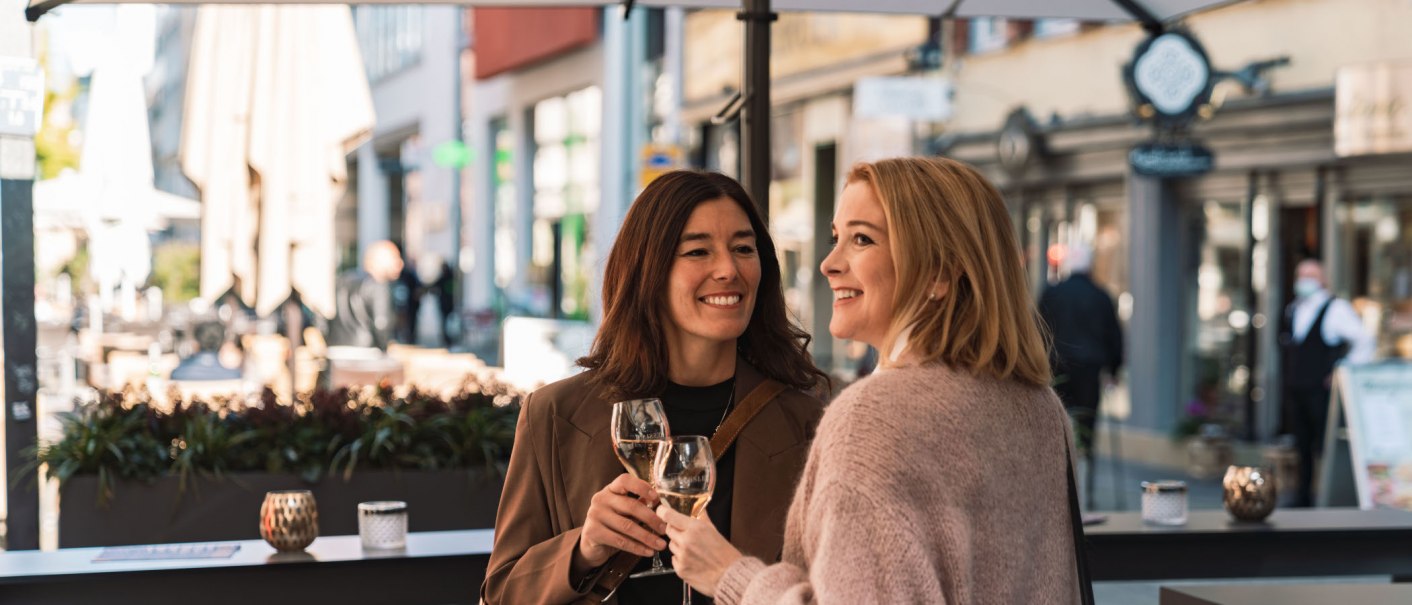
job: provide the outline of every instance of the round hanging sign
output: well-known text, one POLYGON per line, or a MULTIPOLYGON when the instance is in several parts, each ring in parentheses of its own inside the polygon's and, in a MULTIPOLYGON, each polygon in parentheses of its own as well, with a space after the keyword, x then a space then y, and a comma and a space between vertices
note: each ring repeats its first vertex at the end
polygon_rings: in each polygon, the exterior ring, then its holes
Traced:
POLYGON ((1137 114, 1141 118, 1176 124, 1188 122, 1200 112, 1202 107, 1209 103, 1214 82, 1212 67, 1206 54, 1198 41, 1188 33, 1178 30, 1170 30, 1157 35, 1148 37, 1136 49, 1132 60, 1124 69, 1124 77, 1137 114))

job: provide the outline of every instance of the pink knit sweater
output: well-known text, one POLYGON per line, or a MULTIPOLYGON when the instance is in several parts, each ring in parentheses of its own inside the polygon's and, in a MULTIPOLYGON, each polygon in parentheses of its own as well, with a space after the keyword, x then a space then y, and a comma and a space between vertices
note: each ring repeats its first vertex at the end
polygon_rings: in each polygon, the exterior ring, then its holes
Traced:
POLYGON ((826 410, 789 512, 782 562, 768 566, 758 559, 744 558, 726 570, 718 586, 717 602, 725 605, 801 603, 936 603, 1077 603, 1079 598, 1068 502, 1065 451, 1069 425, 1053 390, 973 375, 935 365, 882 371, 846 389, 826 410))

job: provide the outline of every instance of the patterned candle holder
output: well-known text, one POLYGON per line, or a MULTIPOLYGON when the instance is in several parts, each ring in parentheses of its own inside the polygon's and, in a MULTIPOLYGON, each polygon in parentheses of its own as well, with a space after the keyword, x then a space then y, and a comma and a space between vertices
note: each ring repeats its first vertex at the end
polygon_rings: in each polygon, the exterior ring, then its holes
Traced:
POLYGON ((1224 493, 1223 498, 1225 508, 1234 518, 1244 521, 1261 521, 1270 515, 1276 506, 1277 496, 1277 487, 1273 474, 1262 467, 1233 466, 1228 467, 1223 480, 1224 493))
POLYGON ((308 490, 285 490, 267 492, 260 511, 260 536, 279 552, 293 552, 302 551, 318 537, 318 514, 317 507, 313 494, 308 490))

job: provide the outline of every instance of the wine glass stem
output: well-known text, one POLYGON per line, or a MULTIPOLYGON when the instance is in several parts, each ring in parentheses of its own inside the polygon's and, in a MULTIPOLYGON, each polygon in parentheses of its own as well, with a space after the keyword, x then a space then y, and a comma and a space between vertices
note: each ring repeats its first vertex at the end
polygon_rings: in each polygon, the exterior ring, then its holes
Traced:
POLYGON ((692 601, 691 590, 689 584, 684 580, 682 582, 683 592, 683 596, 682 605, 692 605, 692 601))
POLYGON ((659 571, 663 568, 663 564, 660 557, 660 551, 658 551, 653 553, 652 569, 655 571, 659 571))

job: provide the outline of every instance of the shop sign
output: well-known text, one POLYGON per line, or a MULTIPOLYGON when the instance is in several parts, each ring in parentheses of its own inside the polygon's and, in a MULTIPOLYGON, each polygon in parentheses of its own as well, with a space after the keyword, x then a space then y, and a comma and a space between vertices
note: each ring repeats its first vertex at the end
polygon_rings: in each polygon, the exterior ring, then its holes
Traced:
POLYGON ((1135 50, 1132 61, 1124 67, 1124 78, 1138 116, 1168 125, 1180 125, 1190 121, 1200 113, 1202 107, 1209 104, 1214 83, 1213 72, 1209 59, 1199 42, 1192 35, 1180 30, 1169 30, 1158 35, 1146 38, 1135 50))
MULTIPOLYGON (((777 81, 799 75, 843 70, 860 59, 891 55, 900 58, 904 52, 922 45, 928 38, 927 18, 915 15, 854 14, 810 12, 782 12, 773 28, 770 59, 770 76, 777 81)), ((723 91, 740 87, 743 62, 740 23, 734 10, 700 10, 687 13, 685 27, 683 99, 688 103, 721 96, 723 91)))
POLYGON ((44 95, 44 76, 35 60, 19 58, 0 58, 0 135, 13 135, 31 137, 37 134, 41 124, 44 95))
POLYGON ((1412 62, 1380 63, 1344 67, 1339 70, 1336 77, 1334 137, 1336 155, 1341 157, 1412 152, 1412 62))
POLYGON ((1002 168, 1011 179, 1020 179, 1032 164, 1036 163, 1045 153, 1045 141, 1030 113, 1023 106, 1009 113, 997 139, 997 158, 1002 168))
POLYGON ((856 82, 854 92, 854 116, 862 118, 889 117, 904 117, 915 121, 938 122, 950 119, 952 112, 952 88, 949 80, 930 77, 880 77, 863 77, 856 82))
POLYGON ((1184 143, 1146 143, 1133 148, 1129 153, 1129 164, 1136 173, 1147 176, 1163 178, 1173 178, 1197 176, 1211 171, 1214 166, 1214 155, 1211 150, 1197 143, 1186 142, 1184 143))
POLYGON ((684 167, 684 153, 680 146, 665 144, 650 143, 643 146, 641 156, 639 187, 644 188, 654 180, 669 171, 684 167))

